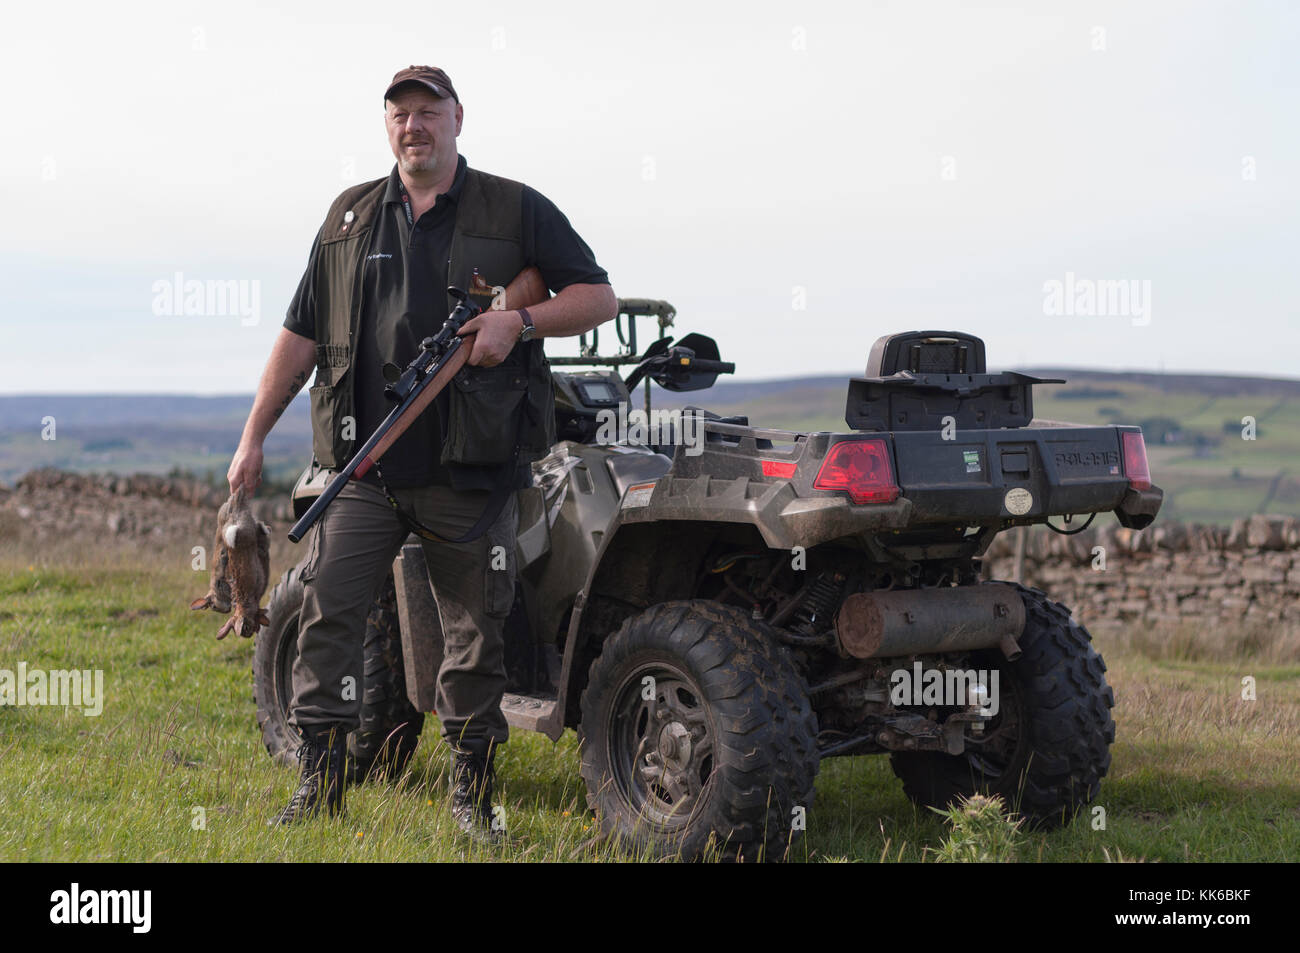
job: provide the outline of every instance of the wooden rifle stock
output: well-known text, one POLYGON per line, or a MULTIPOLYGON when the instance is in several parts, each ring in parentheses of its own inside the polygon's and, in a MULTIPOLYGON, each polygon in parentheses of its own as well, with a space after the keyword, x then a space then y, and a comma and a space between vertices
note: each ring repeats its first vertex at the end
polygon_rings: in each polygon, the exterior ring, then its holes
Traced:
MULTIPOLYGON (((475 334, 463 335, 461 345, 406 411, 380 440, 355 475, 361 477, 412 424, 446 386, 450 380, 463 367, 472 351, 475 334)), ((494 310, 516 310, 522 307, 531 307, 548 299, 550 295, 539 270, 534 266, 530 266, 518 274, 505 289, 500 298, 504 306, 494 310)))
MULTIPOLYGON (((352 478, 364 476, 437 396, 466 363, 472 351, 475 335, 471 333, 454 342, 435 375, 366 453, 355 456, 338 474, 290 531, 289 538, 297 543, 336 495, 352 478)), ((531 265, 519 273, 501 293, 494 310, 513 310, 538 304, 549 298, 549 292, 539 270, 531 265)))

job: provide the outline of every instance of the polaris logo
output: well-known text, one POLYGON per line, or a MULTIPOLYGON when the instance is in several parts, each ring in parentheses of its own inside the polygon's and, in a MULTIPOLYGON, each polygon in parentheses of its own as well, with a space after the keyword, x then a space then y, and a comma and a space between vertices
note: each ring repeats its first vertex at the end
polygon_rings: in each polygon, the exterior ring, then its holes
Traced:
POLYGON ((1117 466, 1119 462, 1119 455, 1117 451, 1090 451, 1086 452, 1057 452, 1054 456, 1057 466, 1078 467, 1088 467, 1117 466))

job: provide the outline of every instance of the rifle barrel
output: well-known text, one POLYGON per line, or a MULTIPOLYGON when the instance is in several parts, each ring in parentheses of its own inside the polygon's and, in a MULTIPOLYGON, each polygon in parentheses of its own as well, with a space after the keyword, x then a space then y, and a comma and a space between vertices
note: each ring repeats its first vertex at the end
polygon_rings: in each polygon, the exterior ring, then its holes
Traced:
POLYGON ((299 543, 327 507, 352 478, 365 475, 389 446, 406 429, 404 425, 390 441, 384 439, 399 421, 417 402, 421 403, 412 416, 418 415, 436 395, 448 378, 462 366, 469 353, 465 346, 467 337, 454 337, 448 342, 444 351, 428 368, 421 379, 400 404, 395 406, 343 469, 335 476, 288 533, 291 542, 299 543), (427 400, 420 401, 421 395, 436 382, 440 383, 427 400), (448 365, 462 350, 465 355, 451 369, 448 365), (445 369, 451 373, 442 374, 445 369))

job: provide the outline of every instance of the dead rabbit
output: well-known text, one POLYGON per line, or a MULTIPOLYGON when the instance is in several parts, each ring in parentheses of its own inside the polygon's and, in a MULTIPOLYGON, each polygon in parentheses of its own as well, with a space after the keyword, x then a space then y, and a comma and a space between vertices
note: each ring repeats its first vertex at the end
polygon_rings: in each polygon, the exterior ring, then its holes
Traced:
POLYGON ((245 638, 253 636, 261 626, 268 625, 270 621, 259 604, 269 582, 270 527, 255 519, 245 499, 242 484, 219 509, 212 557, 213 561, 209 593, 189 604, 195 610, 210 608, 223 613, 235 611, 219 631, 216 639, 223 639, 232 629, 245 638))

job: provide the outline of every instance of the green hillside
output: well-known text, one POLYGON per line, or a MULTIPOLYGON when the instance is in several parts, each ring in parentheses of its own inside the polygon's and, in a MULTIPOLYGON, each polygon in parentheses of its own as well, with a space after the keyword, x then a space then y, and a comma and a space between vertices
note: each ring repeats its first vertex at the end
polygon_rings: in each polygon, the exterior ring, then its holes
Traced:
MULTIPOLYGON (((1271 512, 1300 516, 1300 380, 1181 374, 1122 373, 1053 368, 1027 368, 1022 371, 1045 378, 1066 378, 1067 384, 1037 386, 1034 397, 1036 417, 1090 424, 1125 423, 1143 426, 1155 482, 1167 491, 1164 517, 1221 524, 1252 513, 1271 512), (1256 440, 1242 439, 1243 417, 1255 418, 1256 440)), ((31 469, 48 466, 83 472, 166 473, 181 469, 218 483, 224 476, 251 403, 251 395, 200 397, 184 395, 0 395, 0 482, 10 483, 31 469), (49 415, 57 421, 57 440, 42 439, 42 421, 49 415)), ((724 415, 745 414, 753 425, 801 431, 844 431, 845 377, 814 377, 773 381, 722 380, 711 390, 680 395, 655 389, 655 406, 699 405, 724 415)), ((288 483, 310 460, 310 428, 305 395, 300 395, 271 433, 266 449, 266 480, 276 484, 288 483)))
MULTIPOLYGON (((1202 375, 1124 374, 1073 369, 1031 368, 1020 371, 1045 378, 1065 378, 1068 383, 1035 387, 1034 412, 1038 418, 1093 424, 1138 424, 1144 428, 1154 481, 1166 491, 1165 517, 1203 523, 1226 523, 1251 513, 1270 512, 1300 516, 1300 381, 1202 375), (1243 417, 1255 417, 1255 440, 1242 439, 1243 417)), ((845 379, 831 377, 757 383, 728 382, 675 403, 697 404, 722 415, 746 414, 754 425, 793 430, 844 430, 845 379)))

